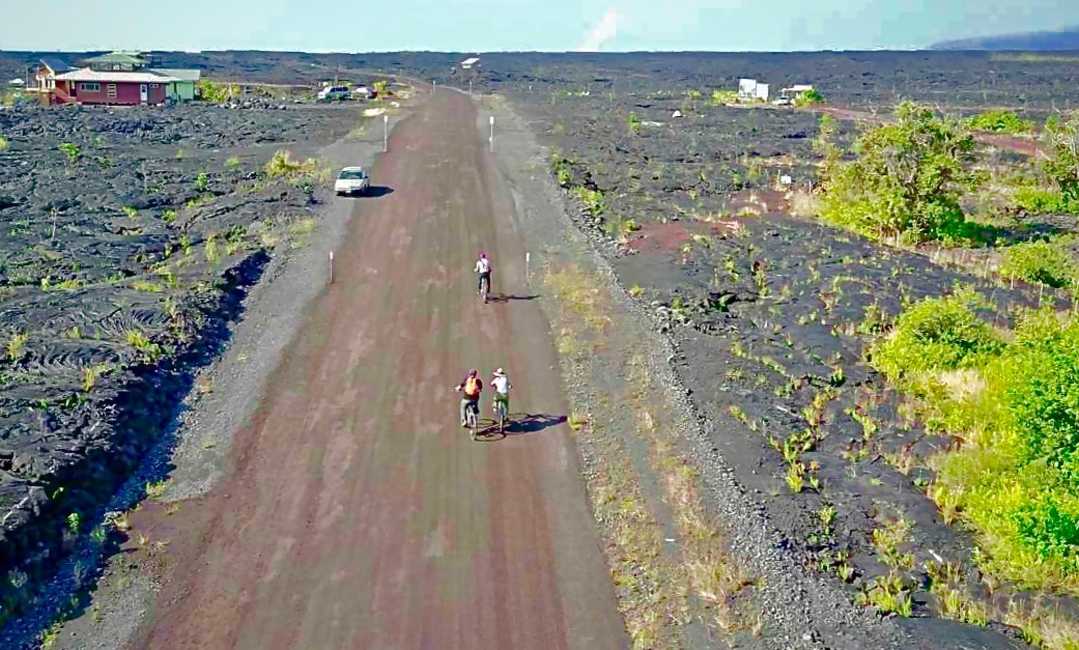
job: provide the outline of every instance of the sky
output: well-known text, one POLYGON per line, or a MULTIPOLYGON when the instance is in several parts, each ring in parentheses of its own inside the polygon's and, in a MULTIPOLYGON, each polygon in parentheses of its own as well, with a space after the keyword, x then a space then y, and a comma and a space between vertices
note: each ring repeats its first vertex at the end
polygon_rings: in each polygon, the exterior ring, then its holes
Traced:
POLYGON ((441 0, 156 0, 5 0, 0 22, 0 50, 40 50, 73 51, 118 49, 175 50, 252 49, 356 52, 410 50, 470 52, 499 51, 624 51, 647 50, 768 51, 838 49, 906 49, 924 47, 942 40, 1036 30, 1050 30, 1079 25, 1079 0, 441 0))

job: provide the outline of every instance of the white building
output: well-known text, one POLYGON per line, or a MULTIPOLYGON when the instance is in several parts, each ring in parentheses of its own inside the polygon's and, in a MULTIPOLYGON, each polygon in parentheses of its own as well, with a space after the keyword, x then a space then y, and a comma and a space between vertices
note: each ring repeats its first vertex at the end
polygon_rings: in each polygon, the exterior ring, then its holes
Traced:
POLYGON ((756 79, 743 78, 739 79, 738 98, 741 101, 768 101, 769 95, 769 84, 759 83, 756 79))
POLYGON ((465 70, 470 70, 479 63, 479 57, 473 57, 466 59, 460 63, 461 68, 465 70))

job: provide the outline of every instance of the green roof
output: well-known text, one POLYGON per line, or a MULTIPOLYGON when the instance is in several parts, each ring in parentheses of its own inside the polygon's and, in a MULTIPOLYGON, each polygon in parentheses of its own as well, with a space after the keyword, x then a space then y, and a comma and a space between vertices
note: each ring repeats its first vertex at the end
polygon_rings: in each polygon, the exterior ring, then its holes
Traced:
POLYGON ((110 53, 85 59, 84 63, 91 64, 117 64, 142 65, 146 63, 146 57, 140 52, 130 52, 116 51, 110 53))

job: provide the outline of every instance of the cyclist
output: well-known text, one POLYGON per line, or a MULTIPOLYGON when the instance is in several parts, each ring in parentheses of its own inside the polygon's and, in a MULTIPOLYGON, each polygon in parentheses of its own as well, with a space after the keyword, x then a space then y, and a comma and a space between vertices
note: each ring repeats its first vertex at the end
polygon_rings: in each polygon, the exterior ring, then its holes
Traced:
POLYGON ((460 403, 459 413, 461 426, 467 427, 466 413, 468 408, 473 408, 478 417, 479 410, 479 402, 483 387, 483 383, 479 376, 478 370, 472 368, 461 383, 456 386, 455 390, 463 393, 460 403))
POLYGON ((499 405, 503 405, 508 420, 509 406, 509 392, 512 387, 508 377, 502 368, 499 368, 494 371, 491 383, 494 391, 493 410, 497 419, 499 405))
POLYGON ((489 294, 491 289, 491 272, 492 268, 491 263, 485 252, 481 251, 474 267, 474 271, 478 274, 478 282, 477 289, 478 293, 482 291, 482 283, 486 280, 489 294))

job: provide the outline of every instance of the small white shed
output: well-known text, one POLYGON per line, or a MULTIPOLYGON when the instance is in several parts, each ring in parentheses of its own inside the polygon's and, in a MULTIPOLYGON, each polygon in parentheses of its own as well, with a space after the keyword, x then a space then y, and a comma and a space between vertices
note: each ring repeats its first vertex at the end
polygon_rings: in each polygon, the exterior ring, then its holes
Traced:
POLYGON ((759 83, 757 80, 748 78, 739 79, 738 99, 741 101, 768 101, 769 95, 769 85, 765 83, 759 83))

